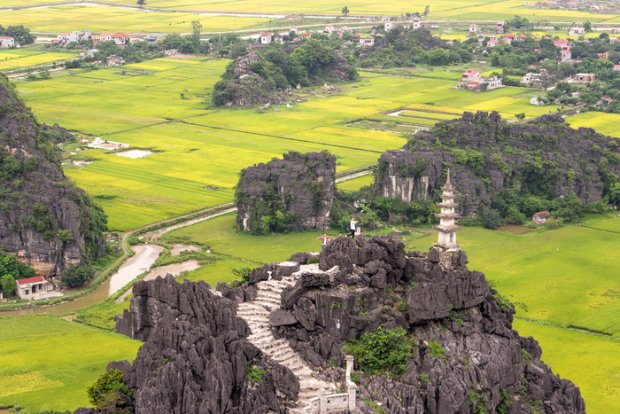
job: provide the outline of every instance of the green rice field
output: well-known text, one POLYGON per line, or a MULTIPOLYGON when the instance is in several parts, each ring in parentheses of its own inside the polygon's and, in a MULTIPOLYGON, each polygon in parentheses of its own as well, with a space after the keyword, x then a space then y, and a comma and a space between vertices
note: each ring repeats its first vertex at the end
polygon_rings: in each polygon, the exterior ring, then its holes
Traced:
POLYGON ((552 111, 556 108, 529 106, 529 97, 536 92, 523 88, 507 87, 481 94, 452 89, 462 68, 441 72, 438 77, 431 77, 426 69, 404 75, 362 72, 359 82, 343 85, 338 93, 327 94, 319 87, 287 105, 278 105, 264 111, 256 109, 209 109, 210 91, 229 61, 223 60, 162 58, 118 68, 66 71, 50 80, 18 83, 16 88, 42 122, 57 123, 91 137, 99 136, 106 139, 153 151, 151 155, 141 159, 123 158, 110 151, 85 149, 74 156, 93 163, 82 167, 66 166, 66 172, 76 183, 94 196, 108 214, 111 228, 125 230, 198 209, 231 201, 238 171, 255 163, 267 161, 291 150, 302 152, 328 150, 337 156, 337 167, 340 172, 373 164, 384 150, 399 148, 406 142, 406 135, 389 130, 364 129, 365 124, 350 126, 351 121, 366 119, 426 126, 457 116, 464 110, 497 110, 506 118, 513 118, 516 113, 525 112, 529 118, 552 111), (400 108, 408 108, 404 116, 393 117, 385 114, 400 108))
POLYGON ((23 413, 73 410, 81 406, 89 406, 86 389, 105 369, 109 362, 119 360, 133 360, 141 343, 118 334, 84 326, 55 317, 36 316, 20 318, 0 318, 0 398, 0 407, 11 405, 24 408, 23 413))
POLYGON ((32 48, 24 48, 22 49, 7 49, 0 51, 0 71, 5 71, 26 68, 34 66, 49 64, 56 62, 61 62, 78 56, 75 52, 65 51, 67 52, 48 52, 32 48))

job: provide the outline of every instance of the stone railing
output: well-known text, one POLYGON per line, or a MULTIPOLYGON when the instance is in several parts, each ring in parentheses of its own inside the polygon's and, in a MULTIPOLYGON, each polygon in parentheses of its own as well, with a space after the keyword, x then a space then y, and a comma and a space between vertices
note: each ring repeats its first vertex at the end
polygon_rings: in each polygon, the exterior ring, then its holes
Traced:
POLYGON ((320 395, 309 400, 309 404, 301 409, 292 411, 292 413, 317 414, 355 413, 356 413, 356 401, 357 385, 351 379, 351 373, 353 368, 354 358, 350 355, 346 355, 346 371, 345 380, 347 389, 347 393, 320 395))

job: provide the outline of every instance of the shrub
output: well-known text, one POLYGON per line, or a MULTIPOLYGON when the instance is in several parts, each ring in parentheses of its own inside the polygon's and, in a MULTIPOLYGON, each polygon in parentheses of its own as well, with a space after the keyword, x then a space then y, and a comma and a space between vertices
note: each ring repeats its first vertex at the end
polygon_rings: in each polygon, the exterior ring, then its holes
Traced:
POLYGON ((247 381, 253 384, 261 383, 263 381, 266 371, 261 368, 253 366, 249 366, 247 374, 246 377, 247 381))
POLYGON ((503 225, 503 220, 500 213, 496 209, 490 208, 483 208, 480 212, 480 218, 484 228, 491 229, 496 229, 503 225))
POLYGON ((90 403, 97 408, 109 407, 113 402, 117 400, 123 395, 130 397, 133 397, 133 392, 125 383, 121 372, 117 369, 112 369, 99 377, 96 382, 89 387, 87 391, 90 403))
POLYGON ((61 276, 61 281, 67 286, 71 288, 80 287, 84 285, 87 282, 93 279, 94 275, 94 270, 91 266, 85 265, 79 265, 68 268, 64 271, 61 276))
POLYGON ((363 334, 358 340, 350 340, 343 349, 345 353, 351 354, 356 358, 359 368, 363 371, 373 375, 386 374, 390 376, 397 376, 402 374, 405 370, 407 361, 411 355, 411 352, 414 345, 413 341, 406 330, 400 327, 392 329, 386 329, 380 327, 375 332, 363 334))
POLYGON ((442 361, 446 359, 446 352, 445 350, 440 343, 436 340, 430 340, 427 346, 431 354, 431 356, 442 361))

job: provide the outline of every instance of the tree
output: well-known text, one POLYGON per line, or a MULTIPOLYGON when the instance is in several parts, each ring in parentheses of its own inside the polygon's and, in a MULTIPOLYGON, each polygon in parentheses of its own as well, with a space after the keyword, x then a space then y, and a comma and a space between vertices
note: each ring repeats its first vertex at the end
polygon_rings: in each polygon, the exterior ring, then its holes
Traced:
POLYGON ((423 16, 428 16, 430 11, 430 5, 426 5, 423 13, 423 16))
POLYGON ((522 112, 520 113, 515 114, 515 116, 518 120, 522 121, 525 117, 525 113, 522 112))
POLYGON ((195 20, 193 21, 192 22, 192 39, 197 52, 200 47, 200 38, 202 26, 200 22, 201 21, 195 20))
POLYGON ((483 208, 480 212, 480 217, 484 228, 491 229, 496 229, 503 225, 503 220, 500 213, 496 209, 490 208, 483 208))
POLYGON ((61 277, 61 281, 66 285, 71 288, 83 286, 87 281, 91 280, 94 276, 94 270, 90 266, 86 265, 80 265, 71 267, 64 271, 61 277))
POLYGON ((143 6, 146 4, 146 0, 137 0, 137 4, 142 7, 143 6))
POLYGON ((6 274, 1 277, 0 278, 0 289, 4 297, 9 297, 14 295, 15 294, 16 284, 15 280, 12 275, 8 274, 6 274))
POLYGON ((585 32, 589 32, 592 31, 592 26, 591 22, 587 21, 585 21, 583 25, 585 32))
POLYGON ((342 9, 342 13, 344 16, 348 16, 350 11, 349 10, 348 6, 344 6, 342 9))
MULTIPOLYGON (((131 397, 133 393, 131 389, 124 382, 122 373, 117 369, 110 369, 108 372, 100 376, 95 383, 90 386, 87 391, 90 402, 97 408, 101 409, 106 408, 115 408, 117 402, 124 397, 131 397)), ((114 412, 119 412, 115 410, 114 412)))

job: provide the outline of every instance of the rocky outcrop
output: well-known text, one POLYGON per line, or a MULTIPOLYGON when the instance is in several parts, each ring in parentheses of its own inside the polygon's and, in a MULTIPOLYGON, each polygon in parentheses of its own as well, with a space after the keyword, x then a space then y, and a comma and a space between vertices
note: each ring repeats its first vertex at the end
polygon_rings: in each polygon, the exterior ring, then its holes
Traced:
POLYGON ((262 163, 243 170, 236 190, 237 214, 237 224, 240 230, 255 233, 278 232, 308 229, 323 229, 329 226, 331 209, 335 190, 335 157, 325 152, 303 154, 293 152, 284 154, 283 159, 275 159, 266 164, 262 163))
POLYGON ((464 215, 478 212, 481 204, 490 205, 493 196, 509 188, 514 189, 517 194, 530 194, 550 200, 575 195, 585 203, 600 201, 609 191, 620 175, 620 145, 617 140, 597 134, 594 130, 585 128, 571 129, 559 115, 546 115, 531 123, 510 124, 502 120, 497 113, 480 113, 465 113, 461 119, 439 123, 432 130, 418 133, 403 149, 384 153, 379 160, 374 188, 377 195, 401 200, 408 203, 414 200, 427 200, 435 198, 443 181, 446 168, 451 167, 453 181, 460 193, 457 201, 464 215))
MULTIPOLYGON (((315 369, 323 369, 332 364, 343 365, 342 348, 347 341, 382 327, 388 329, 399 327, 406 329, 414 340, 415 348, 402 377, 362 374, 358 390, 363 401, 376 401, 389 413, 458 413, 491 412, 528 413, 585 413, 585 407, 578 388, 568 381, 555 376, 540 359, 541 349, 533 338, 522 338, 512 328, 513 308, 488 286, 483 274, 467 269, 467 258, 464 252, 433 248, 427 255, 419 252, 405 253, 403 243, 395 238, 375 237, 370 240, 341 238, 331 242, 320 255, 321 271, 305 275, 292 287, 282 293, 282 310, 273 316, 272 329, 278 337, 288 339, 292 347, 315 369), (325 277, 325 271, 337 264, 341 268, 330 277, 325 277)), ((371 413, 373 408, 361 402, 362 412, 371 413)))
POLYGON ((104 241, 102 233, 106 227, 106 219, 103 213, 85 193, 75 187, 65 176, 61 168, 59 151, 56 144, 66 141, 68 133, 60 128, 39 125, 30 111, 18 98, 6 79, 0 74, 0 173, 2 192, 0 199, 0 246, 8 252, 15 254, 21 261, 46 275, 56 275, 68 266, 93 260, 104 253, 104 241))
POLYGON ((260 350, 247 340, 250 331, 247 324, 236 315, 236 303, 217 294, 205 283, 177 283, 172 276, 147 282, 139 282, 134 285, 131 306, 117 322, 117 329, 128 336, 145 341, 132 365, 125 363, 113 365, 121 370, 125 382, 133 391, 133 410, 137 413, 160 414, 177 413, 251 413, 285 412, 286 403, 297 399, 300 384, 291 371, 263 355, 260 350), (262 377, 252 382, 249 370, 262 370, 262 377))

